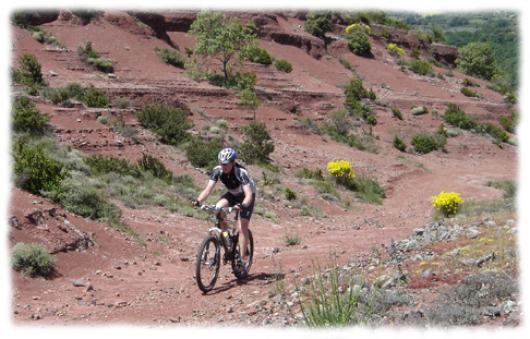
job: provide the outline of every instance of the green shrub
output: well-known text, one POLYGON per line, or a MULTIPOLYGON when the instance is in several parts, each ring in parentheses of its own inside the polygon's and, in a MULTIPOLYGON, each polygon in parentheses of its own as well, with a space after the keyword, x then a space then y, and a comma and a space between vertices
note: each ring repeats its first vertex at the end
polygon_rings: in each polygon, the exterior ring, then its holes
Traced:
POLYGON ((15 71, 14 78, 15 82, 23 85, 39 87, 44 85, 43 74, 42 76, 41 66, 37 59, 35 55, 24 53, 19 59, 20 68, 15 71))
POLYGON ((504 116, 499 119, 499 122, 503 128, 507 131, 511 133, 515 133, 516 128, 517 124, 517 116, 515 112, 511 112, 510 116, 504 116))
POLYGON ((306 21, 304 23, 304 30, 310 34, 319 38, 324 39, 325 37, 325 33, 332 30, 331 12, 312 12, 307 15, 306 21))
POLYGON ((288 246, 293 246, 298 245, 301 243, 301 239, 299 235, 300 234, 294 233, 287 233, 289 234, 285 234, 284 239, 285 244, 288 246))
POLYGON ((463 81, 463 86, 468 87, 480 87, 480 85, 476 82, 468 78, 465 78, 463 81))
POLYGON ((88 157, 84 158, 85 163, 90 167, 92 173, 97 174, 101 174, 113 172, 117 173, 123 176, 129 175, 137 178, 140 174, 138 167, 130 162, 126 159, 117 158, 110 156, 93 155, 88 157))
POLYGON ((380 204, 385 197, 385 192, 376 179, 365 175, 357 175, 352 181, 352 187, 349 188, 354 190, 357 197, 361 200, 368 203, 376 204, 380 204))
POLYGON ((428 75, 433 76, 434 74, 431 64, 427 61, 421 60, 416 60, 412 59, 408 64, 409 69, 415 73, 417 74, 424 75, 428 75))
POLYGON ((251 164, 260 162, 265 163, 269 163, 269 156, 274 150, 274 145, 264 123, 260 122, 253 122, 248 125, 242 127, 241 129, 244 135, 244 142, 240 145, 241 157, 242 159, 251 164))
POLYGON ((135 114, 143 127, 153 130, 160 136, 163 142, 173 145, 177 145, 185 141, 188 137, 187 129, 191 128, 191 124, 188 119, 187 114, 183 109, 170 106, 163 104, 149 104, 135 114))
POLYGON ((131 107, 131 102, 129 98, 125 97, 116 97, 112 99, 111 103, 111 107, 117 108, 124 109, 131 107))
POLYGON ((82 97, 82 101, 89 107, 106 107, 108 104, 108 99, 106 95, 103 91, 103 90, 97 88, 92 85, 91 86, 85 89, 82 97))
POLYGON ((100 57, 98 58, 89 58, 85 61, 89 64, 93 66, 97 69, 103 72, 107 73, 111 73, 114 71, 112 59, 100 57))
POLYGON ((351 113, 357 115, 361 114, 362 115, 368 113, 368 109, 362 104, 361 99, 366 98, 375 99, 375 94, 371 91, 369 91, 364 88, 362 80, 358 79, 352 79, 348 85, 345 90, 345 94, 346 98, 344 104, 346 109, 351 113))
POLYGON ((143 154, 141 159, 138 160, 138 165, 139 169, 145 172, 150 172, 153 176, 162 180, 169 184, 172 182, 173 176, 172 172, 166 168, 162 162, 156 158, 150 155, 143 154))
POLYGON ((496 141, 498 143, 504 142, 508 142, 509 141, 509 137, 507 133, 501 128, 497 126, 490 123, 486 123, 488 124, 483 124, 478 127, 481 129, 481 132, 486 133, 493 137, 496 141))
POLYGON ((370 55, 371 51, 371 45, 367 34, 359 30, 354 30, 346 36, 346 40, 351 51, 355 54, 361 56, 365 56, 370 55))
POLYGON ((295 200, 297 199, 297 195, 294 191, 287 187, 286 187, 284 191, 285 194, 285 198, 290 201, 295 200))
POLYGON ((343 58, 339 58, 339 62, 347 69, 351 71, 355 70, 354 69, 352 65, 347 60, 343 58))
POLYGON ((69 211, 84 217, 94 220, 111 224, 119 223, 121 216, 121 210, 117 207, 107 201, 103 194, 93 187, 88 185, 84 182, 70 178, 66 178, 61 184, 60 190, 51 196, 53 200, 59 203, 69 211))
POLYGON ((13 114, 13 130, 16 132, 27 132, 27 133, 40 135, 44 134, 47 125, 49 121, 49 117, 40 113, 32 102, 26 97, 17 97, 14 102, 12 116, 13 114))
POLYGON ((51 256, 45 246, 37 243, 25 244, 27 243, 18 243, 13 247, 11 259, 13 268, 18 271, 23 271, 25 275, 32 276, 39 275, 47 277, 53 272, 55 264, 55 260, 53 256, 51 256))
POLYGON ((393 146, 397 149, 402 152, 405 152, 406 148, 406 144, 396 135, 394 138, 393 142, 393 146))
POLYGON ((45 151, 42 145, 30 145, 25 138, 20 138, 15 141, 14 150, 14 159, 15 161, 14 170, 16 177, 16 182, 18 186, 34 194, 41 195, 43 191, 48 191, 57 190, 61 182, 65 176, 62 172, 63 166, 58 162, 49 156, 45 151))
POLYGON ((164 48, 155 47, 155 51, 157 54, 162 60, 164 62, 171 65, 176 66, 174 67, 184 68, 185 60, 185 59, 181 54, 176 51, 170 49, 164 48))
POLYGON ((474 120, 470 117, 458 106, 454 104, 450 103, 447 108, 443 116, 444 121, 452 125, 466 130, 470 130, 478 127, 474 120))
POLYGON ((507 199, 512 199, 516 197, 517 191, 517 187, 515 183, 512 181, 506 180, 504 181, 491 181, 487 183, 487 186, 491 187, 495 187, 495 188, 504 190, 504 192, 503 197, 507 199))
POLYGON ((223 142, 219 139, 205 140, 200 137, 193 137, 190 142, 186 148, 186 154, 187 158, 191 163, 195 167, 206 168, 210 168, 214 167, 217 163, 217 153, 223 146, 223 142))
POLYGON ((99 17, 99 16, 103 15, 103 11, 92 10, 88 10, 81 9, 77 10, 72 10, 72 13, 82 19, 83 23, 83 24, 87 24, 94 19, 99 17))
POLYGON ((286 60, 282 59, 278 59, 274 61, 274 64, 277 70, 280 71, 287 73, 289 73, 291 72, 293 68, 291 64, 286 60))
POLYGON ((495 61, 493 50, 488 43, 478 42, 472 42, 458 49, 458 57, 456 61, 457 66, 466 74, 488 80, 492 79, 497 67, 495 61))
POLYGON ((319 180, 324 180, 323 176, 322 171, 321 169, 309 169, 304 167, 296 173, 296 176, 301 178, 319 180))
POLYGON ((44 97, 50 100, 55 104, 60 104, 61 106, 65 106, 69 105, 69 99, 71 98, 68 92, 65 88, 45 88, 43 92, 44 97))
POLYGON ((424 133, 420 133, 413 136, 411 143, 417 153, 422 154, 426 154, 432 151, 440 149, 444 147, 446 142, 446 138, 444 136, 437 134, 424 133))
POLYGON ((415 47, 411 49, 410 53, 410 57, 414 59, 419 59, 420 55, 419 49, 416 47, 415 47))
POLYGON ((400 120, 403 120, 403 117, 401 112, 398 107, 393 107, 392 109, 392 113, 394 117, 400 120))
POLYGON ((78 53, 81 59, 85 62, 91 65, 104 72, 109 73, 113 72, 113 63, 110 59, 102 57, 94 50, 90 41, 89 41, 83 46, 78 46, 78 53))
POLYGON ((243 60, 249 61, 253 63, 257 63, 265 65, 271 65, 273 60, 269 53, 264 49, 252 44, 253 45, 248 45, 242 48, 240 55, 243 60))
POLYGON ((467 87, 462 87, 461 89, 461 93, 466 96, 469 97, 480 97, 480 95, 476 92, 467 87))

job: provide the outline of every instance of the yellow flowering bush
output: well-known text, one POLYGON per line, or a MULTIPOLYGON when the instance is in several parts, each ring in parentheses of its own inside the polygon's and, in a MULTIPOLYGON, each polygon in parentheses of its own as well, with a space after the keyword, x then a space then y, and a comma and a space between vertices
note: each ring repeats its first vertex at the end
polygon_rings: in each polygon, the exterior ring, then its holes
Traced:
POLYGON ((366 34, 371 35, 372 33, 371 27, 363 23, 354 23, 347 26, 344 31, 349 34, 350 33, 353 31, 361 31, 365 33, 366 34))
POLYGON ((389 43, 388 45, 387 43, 386 49, 392 54, 396 56, 401 56, 405 55, 405 53, 404 49, 397 46, 397 44, 393 43, 389 43))
POLYGON ((436 196, 432 196, 432 203, 433 207, 441 212, 445 216, 451 216, 456 214, 464 201, 457 192, 446 192, 442 191, 441 193, 436 196))
POLYGON ((327 163, 327 169, 328 173, 332 175, 338 183, 345 184, 349 183, 355 177, 355 173, 350 162, 346 160, 338 160, 336 161, 332 161, 327 163))

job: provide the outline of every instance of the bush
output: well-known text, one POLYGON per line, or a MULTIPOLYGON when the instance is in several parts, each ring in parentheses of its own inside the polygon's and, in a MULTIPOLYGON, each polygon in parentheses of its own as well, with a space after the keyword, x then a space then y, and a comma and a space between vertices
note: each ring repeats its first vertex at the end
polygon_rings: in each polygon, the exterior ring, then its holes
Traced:
POLYGON ((292 246, 299 245, 301 242, 301 240, 300 236, 296 233, 292 234, 286 234, 284 237, 285 244, 288 246, 292 246))
POLYGON ((86 185, 86 183, 70 178, 63 181, 59 190, 51 196, 53 200, 59 203, 69 211, 84 217, 94 220, 111 224, 118 224, 121 216, 121 210, 114 205, 108 202, 102 194, 96 188, 86 185))
POLYGON ((78 46, 78 54, 83 61, 87 63, 96 67, 97 69, 107 73, 113 72, 113 65, 112 60, 102 57, 94 50, 90 41, 89 41, 83 46, 78 46))
POLYGON ((116 97, 114 98, 113 98, 110 105, 112 106, 110 107, 124 109, 131 107, 131 102, 129 98, 125 97, 116 97))
POLYGON ((405 54, 405 52, 403 48, 401 48, 394 43, 391 43, 387 44, 386 48, 390 53, 391 54, 398 57, 406 55, 405 54))
POLYGON ((38 87, 44 85, 43 74, 42 76, 41 66, 37 59, 35 55, 24 53, 19 59, 20 68, 15 72, 14 77, 14 81, 17 83, 28 86, 34 86, 38 87))
POLYGON ((185 60, 185 59, 181 54, 176 51, 165 48, 163 48, 155 47, 155 51, 157 54, 162 60, 164 62, 171 65, 176 66, 174 67, 184 68, 185 60))
POLYGON ((416 47, 415 47, 411 49, 410 53, 410 57, 414 59, 419 59, 420 55, 419 49, 416 47))
POLYGON ((403 117, 401 112, 397 107, 393 107, 392 109, 392 113, 394 117, 400 120, 403 120, 403 117))
POLYGON ((347 35, 346 38, 349 47, 352 52, 357 55, 361 56, 365 56, 370 55, 371 51, 371 46, 368 35, 361 31, 354 31, 347 35))
POLYGON ((385 196, 385 191, 374 178, 362 175, 355 177, 351 184, 349 188, 355 191, 357 198, 367 203, 380 204, 385 196))
POLYGON ((315 170, 309 169, 304 167, 296 173, 296 176, 301 178, 319 180, 324 180, 323 176, 322 171, 321 169, 313 169, 315 170))
POLYGON ((183 109, 173 107, 163 104, 149 104, 135 114, 143 127, 150 129, 157 133, 166 144, 177 145, 185 141, 188 137, 187 129, 191 128, 191 124, 188 119, 187 114, 183 109))
POLYGON ((331 12, 312 12, 308 14, 308 15, 304 24, 304 30, 310 34, 319 38, 324 39, 325 37, 325 33, 332 30, 331 12))
POLYGON ((343 58, 339 58, 339 62, 347 69, 351 71, 355 70, 354 69, 352 65, 347 60, 343 58))
POLYGON ((507 133, 504 130, 497 126, 490 123, 486 123, 488 124, 483 124, 478 127, 483 131, 480 132, 486 133, 493 137, 496 141, 498 143, 504 142, 508 142, 509 141, 509 137, 507 133))
POLYGON ((55 263, 54 257, 50 255, 46 247, 37 243, 28 244, 22 243, 18 243, 13 247, 12 254, 12 267, 18 271, 23 271, 25 275, 32 276, 38 275, 47 276, 53 272, 55 263))
POLYGON ((81 99, 88 107, 106 107, 108 104, 108 99, 106 95, 103 91, 103 90, 97 88, 92 85, 91 86, 85 89, 81 99))
POLYGON ((209 140, 205 140, 200 137, 193 137, 190 142, 186 148, 186 154, 187 158, 191 163, 195 167, 206 168, 210 168, 214 167, 217 163, 217 154, 218 150, 222 148, 223 145, 222 140, 218 139, 209 140))
POLYGON ((92 174, 101 174, 113 172, 117 173, 123 176, 129 175, 137 178, 140 174, 138 167, 133 164, 126 159, 121 159, 109 156, 94 155, 85 158, 84 161, 90 167, 92 174))
POLYGON ((474 120, 470 117, 458 106, 454 104, 450 103, 447 108, 443 116, 444 121, 454 126, 467 130, 473 129, 477 127, 477 125, 474 120))
POLYGON ((340 160, 336 161, 328 162, 327 169, 328 173, 332 175, 336 182, 343 185, 348 186, 355 177, 355 173, 350 162, 346 160, 340 160))
POLYGON ((446 138, 444 136, 437 134, 421 133, 413 136, 411 143, 417 153, 422 154, 426 154, 432 151, 437 150, 443 148, 446 142, 446 138))
POLYGON ((457 66, 466 74, 488 80, 492 79, 497 67, 495 61, 493 50, 488 43, 476 42, 472 42, 458 49, 458 57, 456 61, 457 66))
POLYGON ((241 49, 240 55, 242 59, 255 63, 263 64, 264 65, 268 65, 272 64, 273 59, 270 55, 266 50, 255 45, 249 45, 241 49))
POLYGON ((462 87, 461 89, 461 93, 466 96, 469 97, 480 97, 480 95, 474 91, 467 87, 462 87))
POLYGON ((432 197, 432 204, 434 208, 442 213, 445 217, 449 217, 455 215, 464 201, 463 200, 458 193, 454 192, 445 192, 443 191, 437 195, 432 197))
POLYGON ((487 186, 491 187, 495 187, 495 188, 504 190, 503 198, 508 199, 512 199, 516 197, 517 188, 516 184, 512 181, 507 180, 505 181, 491 181, 487 183, 487 186))
POLYGON ((353 32, 356 31, 360 31, 368 35, 372 35, 372 30, 370 26, 362 22, 357 22, 347 26, 344 30, 344 32, 348 34, 353 32))
POLYGON ((253 122, 248 125, 242 127, 241 129, 244 135, 244 143, 242 143, 240 147, 241 153, 241 158, 250 164, 258 162, 269 163, 269 154, 274 151, 274 145, 264 123, 260 122, 253 122))
POLYGON ((415 73, 417 74, 424 75, 430 75, 430 76, 434 75, 434 73, 431 65, 428 61, 420 60, 411 60, 408 65, 409 69, 415 73))
POLYGON ((393 146, 397 149, 402 152, 405 152, 406 150, 406 144, 396 135, 394 138, 393 142, 393 146))
POLYGON ((161 161, 154 157, 146 154, 143 154, 141 159, 138 160, 138 165, 139 169, 145 172, 150 172, 153 176, 162 180, 169 184, 172 182, 173 176, 172 172, 165 167, 161 161))
POLYGON ((277 70, 280 71, 287 73, 289 73, 291 72, 293 68, 291 64, 286 60, 282 59, 279 59, 275 60, 274 64, 277 70))
POLYGON ((515 133, 516 128, 517 124, 517 115, 513 112, 508 116, 504 116, 499 119, 499 122, 503 128, 507 131, 511 133, 515 133))
POLYGON ((13 116, 13 130, 16 132, 26 132, 32 134, 40 135, 44 134, 47 125, 49 121, 49 117, 40 113, 32 102, 26 97, 17 97, 15 100, 12 114, 13 116))
POLYGON ((468 78, 465 78, 463 81, 463 86, 468 87, 480 87, 480 85, 476 82, 468 78))
POLYGON ((361 103, 361 98, 369 98, 373 100, 375 99, 375 94, 371 91, 366 90, 363 85, 362 80, 358 79, 352 79, 348 85, 345 90, 345 97, 346 95, 345 103, 345 107, 350 113, 359 114, 364 114, 368 113, 368 109, 361 103))
POLYGON ((18 186, 34 194, 41 195, 43 191, 50 191, 57 190, 61 182, 65 176, 62 172, 63 166, 58 162, 49 156, 41 145, 30 145, 25 138, 20 138, 15 141, 14 150, 14 158, 15 162, 14 169, 17 185, 18 186))
POLYGON ((294 191, 287 187, 286 187, 284 191, 285 194, 285 198, 290 201, 295 200, 297 199, 297 195, 294 191))

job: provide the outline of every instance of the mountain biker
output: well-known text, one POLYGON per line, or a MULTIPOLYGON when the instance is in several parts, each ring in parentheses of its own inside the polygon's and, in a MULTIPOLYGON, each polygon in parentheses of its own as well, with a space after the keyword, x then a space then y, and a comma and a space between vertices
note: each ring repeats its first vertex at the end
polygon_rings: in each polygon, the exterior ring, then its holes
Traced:
MULTIPOLYGON (((216 208, 239 206, 240 210, 239 226, 240 232, 243 236, 241 243, 243 249, 247 249, 249 241, 248 229, 250 220, 254 206, 256 187, 254 182, 250 177, 246 169, 236 162, 237 156, 237 152, 231 148, 224 148, 218 154, 218 163, 220 164, 213 169, 206 187, 192 203, 196 207, 209 196, 217 182, 220 179, 227 189, 227 191, 216 204, 216 208)), ((245 250, 241 254, 243 260, 247 260, 248 252, 245 250)))

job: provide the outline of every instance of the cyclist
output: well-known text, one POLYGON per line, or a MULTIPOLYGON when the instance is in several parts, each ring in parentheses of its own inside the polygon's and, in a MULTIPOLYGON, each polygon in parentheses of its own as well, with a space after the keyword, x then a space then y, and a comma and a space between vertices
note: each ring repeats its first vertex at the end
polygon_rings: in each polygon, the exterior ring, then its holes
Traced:
POLYGON ((237 156, 237 152, 231 148, 224 148, 218 154, 218 163, 220 164, 213 169, 206 187, 192 203, 196 207, 209 196, 219 179, 225 185, 227 191, 216 204, 217 208, 236 206, 240 207, 239 229, 244 238, 241 241, 241 248, 244 249, 241 254, 243 261, 247 260, 248 253, 246 251, 249 241, 248 229, 251 216, 253 211, 256 191, 256 186, 245 168, 236 162, 237 156))

